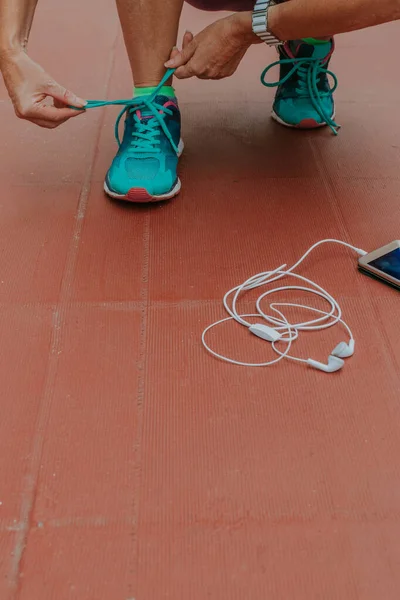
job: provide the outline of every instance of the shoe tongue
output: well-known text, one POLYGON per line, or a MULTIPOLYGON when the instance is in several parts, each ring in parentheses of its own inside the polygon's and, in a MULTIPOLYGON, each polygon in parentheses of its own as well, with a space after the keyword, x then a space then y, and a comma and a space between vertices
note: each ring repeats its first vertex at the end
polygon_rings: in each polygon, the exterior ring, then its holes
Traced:
POLYGON ((330 41, 313 45, 306 43, 302 41, 294 41, 289 43, 290 48, 296 58, 314 58, 325 59, 331 50, 332 46, 332 42, 330 41))
POLYGON ((164 106, 166 104, 170 102, 176 103, 176 98, 174 97, 170 97, 163 95, 157 95, 155 99, 155 102, 160 105, 164 106))
MULTIPOLYGON (((157 95, 154 99, 154 101, 157 105, 161 106, 165 106, 167 103, 172 102, 175 104, 176 102, 175 98, 173 98, 163 95, 157 95)), ((142 107, 144 108, 138 109, 137 114, 140 110, 140 116, 141 120, 144 120, 149 119, 154 117, 154 114, 150 111, 148 110, 146 106, 142 107)), ((151 96, 144 96, 142 97, 147 99, 151 96)))

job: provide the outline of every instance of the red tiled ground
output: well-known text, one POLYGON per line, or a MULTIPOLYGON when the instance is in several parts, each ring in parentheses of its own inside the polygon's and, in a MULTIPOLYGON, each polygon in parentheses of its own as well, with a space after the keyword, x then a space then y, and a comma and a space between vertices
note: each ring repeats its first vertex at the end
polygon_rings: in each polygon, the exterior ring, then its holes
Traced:
MULTIPOLYGON (((204 600, 397 600, 400 596, 400 408, 400 308, 398 293, 358 274, 352 256, 342 248, 322 249, 305 263, 303 272, 337 295, 357 339, 356 354, 339 375, 332 377, 285 362, 268 370, 246 370, 217 362, 204 353, 199 339, 204 326, 223 315, 220 301, 225 291, 254 272, 294 260, 316 240, 335 236, 369 249, 400 237, 398 86, 395 24, 339 38, 333 66, 341 84, 337 94, 338 121, 344 126, 336 140, 327 130, 311 133, 284 131, 268 118, 273 91, 259 86, 259 73, 275 56, 267 48, 251 48, 236 77, 222 82, 178 82, 184 117, 186 151, 180 168, 184 189, 177 201, 148 209, 122 206, 104 199, 101 180, 114 152, 113 125, 116 109, 97 110, 52 133, 15 120, 4 89, 0 90, 1 155, 0 232, 0 378, 0 600, 204 600)), ((87 98, 126 97, 132 89, 113 3, 72 1, 62 4, 41 0, 29 51, 59 80, 87 98)), ((264 344, 229 325, 209 337, 217 347, 244 359, 264 359, 268 354, 264 344)), ((299 341, 299 353, 323 358, 339 339, 337 331, 299 341)), ((197 31, 216 17, 185 8, 182 26, 197 31)))

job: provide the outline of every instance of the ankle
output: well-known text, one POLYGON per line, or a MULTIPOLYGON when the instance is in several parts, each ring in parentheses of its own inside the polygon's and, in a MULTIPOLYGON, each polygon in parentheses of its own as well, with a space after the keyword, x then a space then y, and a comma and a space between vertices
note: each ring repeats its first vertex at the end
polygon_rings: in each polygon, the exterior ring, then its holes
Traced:
MULTIPOLYGON (((159 78, 152 79, 146 80, 141 80, 137 81, 134 77, 134 84, 135 88, 150 87, 155 87, 159 85, 163 77, 166 73, 165 72, 161 74, 159 78)), ((168 80, 164 82, 165 87, 166 86, 171 86, 172 84, 173 77, 171 76, 168 80)))
POLYGON ((330 37, 327 37, 323 38, 317 38, 319 39, 313 38, 302 38, 302 41, 310 45, 320 45, 325 44, 331 41, 333 39, 330 37))
POLYGON ((159 85, 160 81, 161 80, 148 80, 150 81, 140 82, 134 82, 134 87, 137 89, 141 88, 156 87, 159 85))
POLYGON ((141 86, 139 87, 135 86, 134 91, 134 97, 149 96, 155 93, 159 95, 167 96, 169 98, 175 98, 175 91, 172 86, 164 85, 160 88, 158 84, 155 86, 141 86))

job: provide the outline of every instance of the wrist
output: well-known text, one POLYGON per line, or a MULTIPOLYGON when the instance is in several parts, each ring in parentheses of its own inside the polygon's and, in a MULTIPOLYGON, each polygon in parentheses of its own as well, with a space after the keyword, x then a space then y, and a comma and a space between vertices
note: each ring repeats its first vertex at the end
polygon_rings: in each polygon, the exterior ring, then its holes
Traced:
POLYGON ((279 4, 275 4, 270 7, 268 13, 268 28, 271 33, 276 37, 281 40, 286 40, 282 33, 280 26, 280 16, 283 4, 281 3, 279 4))
POLYGON ((246 45, 250 46, 250 45, 263 43, 261 39, 253 32, 252 27, 252 11, 245 11, 243 12, 239 12, 232 15, 235 25, 236 36, 246 45))
POLYGON ((15 44, 10 45, 10 44, 0 44, 0 64, 12 62, 16 60, 21 54, 25 53, 25 49, 23 45, 15 44))
MULTIPOLYGON (((248 45, 263 43, 263 40, 253 32, 252 25, 252 11, 246 11, 244 12, 236 13, 232 16, 235 17, 238 34, 248 45)), ((269 32, 279 39, 283 40, 280 25, 280 12, 283 4, 274 4, 269 7, 268 12, 268 28, 269 32)))

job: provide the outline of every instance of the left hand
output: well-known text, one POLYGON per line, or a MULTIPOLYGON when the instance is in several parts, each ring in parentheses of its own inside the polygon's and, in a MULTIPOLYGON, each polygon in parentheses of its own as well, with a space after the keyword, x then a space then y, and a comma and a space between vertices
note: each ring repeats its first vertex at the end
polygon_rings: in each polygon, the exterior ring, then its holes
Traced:
POLYGON ((231 76, 236 70, 244 55, 251 44, 238 25, 238 20, 235 14, 214 22, 194 37, 189 31, 184 35, 182 51, 173 50, 169 61, 164 65, 168 68, 175 68, 175 76, 180 79, 195 77, 202 79, 220 79, 231 76))

